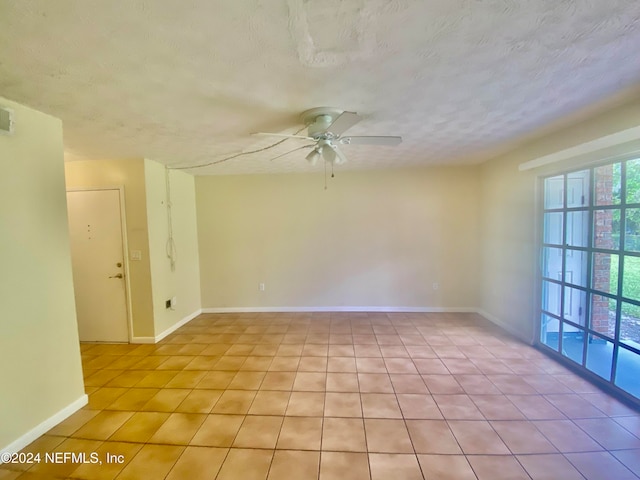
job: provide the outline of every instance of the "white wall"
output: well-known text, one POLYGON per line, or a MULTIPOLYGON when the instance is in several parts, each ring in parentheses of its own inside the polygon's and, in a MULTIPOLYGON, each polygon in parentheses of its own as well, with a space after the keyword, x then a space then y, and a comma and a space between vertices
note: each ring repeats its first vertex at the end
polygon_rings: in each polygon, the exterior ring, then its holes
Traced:
POLYGON ((176 253, 175 258, 175 267, 172 271, 170 261, 167 255, 167 243, 169 235, 167 208, 167 187, 164 166, 151 160, 145 159, 145 178, 152 293, 153 297, 153 313, 156 337, 190 316, 199 313, 201 307, 200 290, 200 280, 196 215, 195 185, 193 176, 176 170, 169 170, 169 188, 171 195, 171 203, 173 234, 176 253), (177 301, 174 309, 166 309, 165 301, 174 297, 177 301))
POLYGON ((11 136, 0 135, 0 158, 3 164, 0 179, 0 258, 0 303, 3 309, 0 324, 0 364, 2 371, 0 394, 0 451, 12 444, 16 450, 45 431, 41 429, 29 437, 27 433, 66 408, 72 408, 57 419, 58 422, 83 404, 84 393, 73 289, 68 232, 63 160, 62 125, 58 119, 0 98, 0 105, 13 109, 15 116, 15 134, 11 136))
POLYGON ((438 309, 474 307, 478 304, 479 232, 479 169, 475 167, 458 168, 431 168, 358 172, 337 172, 335 179, 329 179, 329 190, 323 190, 323 174, 310 174, 196 177, 196 191, 203 308, 353 307, 428 308, 438 309), (264 293, 258 290, 262 281, 266 287, 264 293))

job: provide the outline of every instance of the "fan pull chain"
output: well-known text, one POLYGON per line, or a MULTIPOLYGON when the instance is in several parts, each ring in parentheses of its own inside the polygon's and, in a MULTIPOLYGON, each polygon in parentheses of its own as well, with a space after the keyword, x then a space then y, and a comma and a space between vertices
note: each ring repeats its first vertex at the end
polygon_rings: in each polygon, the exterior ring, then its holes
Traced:
POLYGON ((327 163, 328 162, 324 161, 324 190, 326 190, 328 189, 327 182, 327 163))

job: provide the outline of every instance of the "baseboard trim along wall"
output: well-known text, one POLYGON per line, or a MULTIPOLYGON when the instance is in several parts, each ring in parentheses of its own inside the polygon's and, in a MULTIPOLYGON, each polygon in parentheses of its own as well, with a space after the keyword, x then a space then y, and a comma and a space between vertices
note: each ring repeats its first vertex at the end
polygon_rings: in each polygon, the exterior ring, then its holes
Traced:
POLYGON ((165 330, 159 334, 155 336, 155 343, 157 343, 175 331, 179 328, 198 316, 202 313, 202 309, 198 309, 198 310, 187 316, 175 324, 165 330))
POLYGON ((202 309, 202 313, 266 313, 289 312, 372 312, 395 313, 476 313, 478 310, 472 307, 456 307, 452 308, 434 307, 400 307, 378 306, 339 306, 317 307, 289 307, 283 306, 281 307, 208 307, 202 309))
POLYGON ((185 317, 173 325, 154 337, 146 336, 132 337, 131 342, 133 344, 154 344, 159 342, 167 336, 174 332, 179 328, 195 318, 202 313, 203 313, 203 309, 199 309, 185 317))
POLYGON ((53 415, 45 420, 22 436, 7 446, 0 450, 0 464, 2 464, 2 454, 9 453, 14 453, 19 451, 28 445, 55 426, 63 421, 86 405, 88 402, 88 396, 85 394, 53 415))

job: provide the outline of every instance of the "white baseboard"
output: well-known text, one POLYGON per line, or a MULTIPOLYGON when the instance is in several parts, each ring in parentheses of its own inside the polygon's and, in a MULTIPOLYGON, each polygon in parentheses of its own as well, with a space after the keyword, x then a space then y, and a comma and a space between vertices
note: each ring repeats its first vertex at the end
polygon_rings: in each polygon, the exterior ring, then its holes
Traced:
POLYGON ((179 321, 175 324, 168 328, 166 330, 155 336, 155 343, 157 343, 175 331, 179 328, 187 323, 202 313, 204 311, 201 309, 199 309, 185 317, 179 321))
POLYGON ((19 451, 58 424, 63 421, 88 403, 88 396, 85 394, 47 419, 10 444, 0 450, 0 464, 2 464, 1 458, 3 453, 14 453, 19 451))
POLYGON ((131 342, 129 343, 136 344, 155 344, 156 342, 155 337, 152 337, 148 336, 146 337, 132 337, 131 342))
POLYGON ((179 328, 187 323, 202 313, 203 313, 203 309, 199 309, 185 317, 164 331, 154 337, 150 336, 146 336, 132 337, 130 344, 156 344, 179 328))
POLYGON ((315 306, 293 307, 281 306, 279 307, 208 307, 201 310, 202 313, 261 313, 284 312, 357 312, 414 313, 476 313, 478 310, 472 307, 407 307, 385 306, 315 306))
POLYGON ((481 309, 477 309, 476 312, 480 315, 513 335, 531 346, 534 343, 532 338, 527 338, 519 331, 515 329, 509 324, 481 309))

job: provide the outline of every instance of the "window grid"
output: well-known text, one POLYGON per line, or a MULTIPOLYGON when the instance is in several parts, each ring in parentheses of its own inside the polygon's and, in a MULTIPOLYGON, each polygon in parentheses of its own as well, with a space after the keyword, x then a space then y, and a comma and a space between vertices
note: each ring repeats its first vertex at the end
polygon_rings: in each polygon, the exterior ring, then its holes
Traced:
MULTIPOLYGON (((640 208, 638 201, 627 203, 627 164, 634 159, 543 178, 543 215, 541 268, 543 285, 541 307, 541 327, 538 343, 581 365, 585 370, 590 361, 591 345, 593 341, 612 346, 610 368, 608 375, 588 369, 639 399, 640 393, 632 392, 616 384, 619 365, 618 359, 621 351, 637 355, 640 366, 640 346, 622 336, 623 310, 624 305, 640 307, 640 293, 625 287, 625 266, 630 269, 629 260, 640 258, 639 237, 636 233, 635 244, 628 241, 627 210, 640 208), (582 336, 582 352, 573 356, 564 348, 565 336, 575 333, 575 346, 582 336), (607 181, 605 168, 610 168, 610 200, 600 194, 607 191, 606 184, 599 185, 600 175, 607 181), (549 344, 547 327, 553 322, 557 322, 557 342, 549 344), (608 257, 608 285, 603 285, 601 273, 608 257), (559 253, 560 265, 550 266, 550 258, 559 253), (615 318, 608 313, 603 321, 603 302, 609 305, 605 312, 615 312, 615 318), (600 317, 596 323, 593 317, 596 300, 600 304, 595 311, 600 317), (615 261, 617 282, 613 275, 615 261), (575 297, 580 298, 576 307, 575 297), (615 301, 615 311, 611 308, 615 301), (557 191, 561 184, 562 192, 557 191)), ((640 165, 636 159, 633 167, 637 170, 640 165)))

